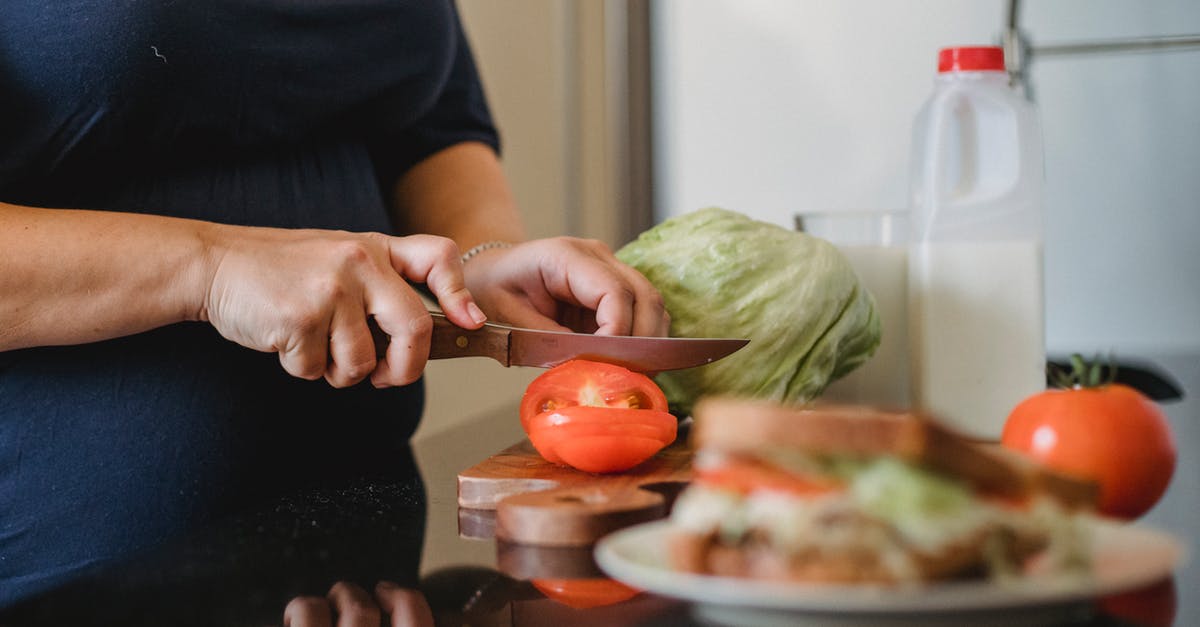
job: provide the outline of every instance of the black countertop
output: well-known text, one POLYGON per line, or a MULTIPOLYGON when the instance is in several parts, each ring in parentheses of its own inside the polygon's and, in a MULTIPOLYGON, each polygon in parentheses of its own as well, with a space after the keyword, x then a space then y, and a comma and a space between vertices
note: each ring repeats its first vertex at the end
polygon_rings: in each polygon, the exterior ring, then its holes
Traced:
MULTIPOLYGON (((521 554, 522 573, 498 571, 498 547, 493 540, 462 537, 456 498, 455 474, 517 440, 516 407, 509 407, 416 443, 412 452, 377 462, 371 471, 355 477, 313 485, 258 504, 176 542, 92 572, 73 583, 0 613, 0 626, 49 625, 195 625, 246 626, 281 625, 284 607, 299 594, 323 596, 335 581, 350 581, 369 589, 382 579, 421 589, 432 606, 439 625, 702 625, 687 604, 644 593, 619 604, 578 610, 544 596, 526 577, 587 574, 592 567, 585 555, 564 571, 562 555, 521 554)), ((1173 376, 1185 392, 1184 400, 1164 403, 1179 449, 1177 469, 1165 497, 1140 521, 1183 537, 1195 548, 1200 535, 1200 354, 1157 356, 1148 360, 1173 376)), ((1175 577, 1141 600, 1141 617, 1119 618, 1093 611, 1075 611, 1062 621, 1084 625, 1169 624, 1163 617, 1174 615, 1174 625, 1200 625, 1200 568, 1193 559, 1178 570, 1175 577)), ((461 519, 468 536, 480 521, 468 513, 461 519)), ((982 621, 1003 624, 1018 619, 997 613, 982 621)), ((512 552, 504 554, 510 571, 512 552)))

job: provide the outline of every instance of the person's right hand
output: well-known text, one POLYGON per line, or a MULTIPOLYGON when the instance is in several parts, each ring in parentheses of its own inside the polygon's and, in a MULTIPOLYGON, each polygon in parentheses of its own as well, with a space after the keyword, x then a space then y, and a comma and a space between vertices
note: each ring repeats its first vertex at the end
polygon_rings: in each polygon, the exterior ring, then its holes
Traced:
POLYGON ((350 386, 369 376, 375 387, 410 384, 422 374, 428 355, 433 322, 423 302, 406 280, 427 284, 452 323, 464 328, 478 328, 486 320, 464 285, 459 251, 452 240, 428 235, 393 237, 377 233, 352 233, 337 231, 229 227, 219 229, 211 247, 213 253, 212 274, 200 319, 208 320, 224 337, 254 350, 278 353, 283 368, 292 375, 311 380, 323 377, 334 387, 350 386), (391 339, 384 356, 378 358, 368 323, 369 316, 391 339))

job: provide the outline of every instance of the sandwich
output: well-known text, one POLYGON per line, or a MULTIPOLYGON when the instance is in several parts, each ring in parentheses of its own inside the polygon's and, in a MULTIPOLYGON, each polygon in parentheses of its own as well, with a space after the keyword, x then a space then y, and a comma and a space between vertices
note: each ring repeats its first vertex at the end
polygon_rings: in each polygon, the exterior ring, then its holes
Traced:
POLYGON ((1077 568, 1086 565, 1088 550, 1082 518, 1095 502, 1097 486, 1048 471, 1016 453, 966 439, 919 413, 840 405, 784 406, 770 402, 708 397, 696 406, 691 437, 696 450, 693 480, 677 499, 671 513, 670 559, 676 570, 713 575, 810 582, 896 584, 985 576, 1017 575, 1036 554, 1044 568, 1077 568))

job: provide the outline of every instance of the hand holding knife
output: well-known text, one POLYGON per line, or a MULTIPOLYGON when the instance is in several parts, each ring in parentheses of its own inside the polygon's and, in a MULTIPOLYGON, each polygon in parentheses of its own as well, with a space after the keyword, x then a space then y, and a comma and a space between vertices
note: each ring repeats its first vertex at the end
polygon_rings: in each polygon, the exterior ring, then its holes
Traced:
MULTIPOLYGON (((434 322, 429 359, 442 359, 466 357, 489 357, 507 367, 512 366, 551 367, 573 359, 588 359, 616 364, 637 372, 656 372, 701 366, 731 354, 747 344, 750 340, 726 338, 678 338, 598 335, 529 329, 491 323, 474 330, 459 328, 440 313, 431 312, 434 322)), ((372 325, 377 351, 386 347, 388 338, 372 325)))

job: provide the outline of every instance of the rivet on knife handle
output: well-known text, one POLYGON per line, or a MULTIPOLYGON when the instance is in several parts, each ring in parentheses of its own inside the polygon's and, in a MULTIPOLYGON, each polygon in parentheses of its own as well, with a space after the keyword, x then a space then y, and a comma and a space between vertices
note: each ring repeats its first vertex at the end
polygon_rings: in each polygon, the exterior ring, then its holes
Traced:
POLYGON ((434 326, 431 340, 430 359, 438 359, 464 357, 490 357, 505 366, 510 366, 509 351, 510 329, 487 324, 476 330, 463 329, 453 324, 441 314, 433 313, 434 326))
MULTIPOLYGON (((510 366, 509 349, 509 329, 488 324, 477 330, 469 330, 458 327, 448 320, 442 313, 430 312, 434 321, 429 359, 441 359, 461 357, 486 357, 494 359, 505 366, 510 366)), ((385 354, 390 340, 389 336, 380 329, 373 319, 369 319, 368 325, 372 334, 376 350, 376 355, 381 357, 385 354)))

